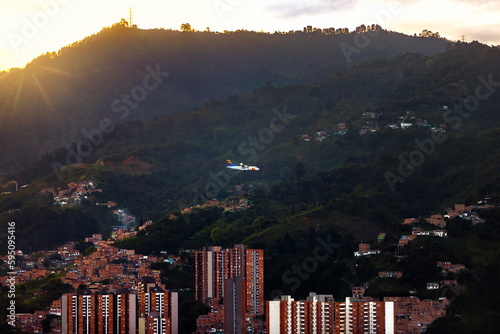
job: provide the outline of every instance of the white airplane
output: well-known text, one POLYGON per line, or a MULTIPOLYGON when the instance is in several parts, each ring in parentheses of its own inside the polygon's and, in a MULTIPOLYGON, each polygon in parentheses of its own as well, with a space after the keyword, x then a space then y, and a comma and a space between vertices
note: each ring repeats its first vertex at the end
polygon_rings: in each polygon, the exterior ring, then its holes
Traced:
POLYGON ((232 169, 234 170, 238 170, 246 172, 247 171, 256 171, 260 170, 259 168, 255 166, 251 166, 240 163, 240 165, 235 165, 229 160, 227 160, 227 164, 226 168, 232 169))

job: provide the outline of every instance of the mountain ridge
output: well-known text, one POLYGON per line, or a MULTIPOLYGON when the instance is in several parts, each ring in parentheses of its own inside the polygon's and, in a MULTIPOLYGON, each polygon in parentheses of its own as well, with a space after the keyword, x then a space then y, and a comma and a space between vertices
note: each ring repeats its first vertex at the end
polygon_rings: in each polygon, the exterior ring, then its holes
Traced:
POLYGON ((132 89, 143 86, 144 78, 153 70, 170 73, 156 88, 146 91, 147 97, 131 101, 138 105, 126 116, 126 120, 150 120, 159 115, 166 115, 200 107, 206 101, 226 98, 231 95, 245 95, 268 83, 275 86, 309 83, 323 77, 325 70, 341 72, 353 64, 370 57, 390 57, 407 52, 419 52, 423 54, 442 52, 450 42, 444 39, 407 36, 382 30, 368 45, 352 56, 353 62, 348 64, 340 46, 343 42, 355 46, 355 36, 368 33, 357 33, 328 35, 320 33, 268 34, 240 31, 223 34, 204 32, 189 32, 129 29, 118 24, 54 53, 48 53, 33 60, 24 68, 0 73, 0 144, 7 150, 0 160, 0 169, 13 172, 27 162, 55 149, 79 141, 84 135, 83 131, 97 128, 101 119, 110 118, 118 122, 123 113, 114 113, 115 101, 139 92, 132 89))
MULTIPOLYGON (((481 192, 495 189, 493 172, 479 161, 482 154, 494 147, 496 132, 489 129, 499 121, 495 106, 500 97, 494 93, 456 130, 449 124, 446 143, 436 145, 435 152, 392 192, 384 176, 387 171, 397 172, 400 161, 416 150, 415 140, 426 141, 444 121, 443 105, 449 105, 452 113, 454 103, 463 103, 479 84, 478 77, 489 78, 488 73, 497 73, 499 50, 473 43, 450 47, 445 53, 427 57, 417 54, 405 54, 390 60, 372 60, 361 63, 342 73, 332 72, 325 80, 311 84, 280 87, 266 86, 256 89, 253 94, 208 102, 201 108, 173 115, 159 117, 149 122, 133 121, 117 123, 114 132, 105 134, 100 145, 94 146, 91 154, 81 157, 81 163, 68 165, 67 154, 77 151, 76 147, 60 148, 32 163, 11 178, 22 184, 29 184, 32 188, 57 187, 76 180, 89 179, 100 181, 107 197, 104 201, 116 201, 136 215, 158 220, 171 212, 180 211, 210 198, 228 196, 224 185, 246 184, 288 195, 276 195, 280 203, 297 208, 327 204, 352 214, 359 210, 375 221, 391 220, 408 212, 426 210, 456 192, 457 199, 473 200, 463 189, 479 196, 481 192), (478 170, 486 169, 473 185, 467 185, 465 180, 471 180, 472 166, 463 165, 454 149, 462 149, 470 153, 472 143, 484 149, 476 149, 478 170), (225 162, 228 158, 235 161, 256 164, 262 169, 258 172, 221 176, 225 171, 225 162), (407 110, 412 110, 414 128, 394 130, 385 125, 408 116, 407 110), (465 188, 446 189, 441 182, 461 173, 469 175, 460 182, 465 188), (324 132, 325 140, 309 142, 304 140, 317 132, 324 132), (271 123, 279 118, 277 114, 288 114, 287 124, 271 123), (412 200, 412 191, 429 194, 419 201, 412 200), (305 175, 304 188, 298 193, 296 182, 305 175), (451 63, 461 68, 460 73, 447 73, 451 63), (439 170, 430 168, 438 165, 439 156, 447 157, 439 170), (341 125, 350 129, 344 135, 337 129, 341 125), (453 90, 446 88, 456 83, 462 88, 453 90), (425 120, 425 126, 417 125, 416 118, 425 120), (392 212, 384 211, 383 207, 391 207, 392 212), (444 88, 447 94, 436 94, 444 88), (365 113, 375 118, 363 118, 365 113), (367 135, 368 128, 376 131, 367 135), (390 201, 401 203, 400 208, 390 201), (219 174, 219 182, 213 178, 219 174)), ((20 208, 6 205, 5 210, 20 208)))

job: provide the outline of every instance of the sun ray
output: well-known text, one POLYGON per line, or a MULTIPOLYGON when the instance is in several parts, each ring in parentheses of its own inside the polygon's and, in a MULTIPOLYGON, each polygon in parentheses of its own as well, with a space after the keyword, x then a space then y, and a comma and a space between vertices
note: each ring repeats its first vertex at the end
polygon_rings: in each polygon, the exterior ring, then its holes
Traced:
POLYGON ((24 81, 24 71, 23 73, 18 84, 17 88, 13 101, 12 109, 14 113, 16 113, 20 94, 24 81))
POLYGON ((42 86, 38 80, 33 72, 32 71, 32 76, 35 83, 38 88, 40 93, 45 101, 46 105, 50 108, 50 110, 54 112, 55 110, 52 103, 49 98, 42 86))
POLYGON ((55 73, 55 74, 67 76, 72 76, 72 73, 58 69, 53 68, 41 65, 37 65, 38 68, 41 69, 51 72, 55 73))

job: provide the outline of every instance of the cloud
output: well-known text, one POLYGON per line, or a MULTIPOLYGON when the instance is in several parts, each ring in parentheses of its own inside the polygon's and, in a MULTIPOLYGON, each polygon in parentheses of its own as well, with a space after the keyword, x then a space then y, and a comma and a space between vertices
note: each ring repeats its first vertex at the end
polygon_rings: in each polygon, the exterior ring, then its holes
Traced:
POLYGON ((498 36, 498 32, 500 28, 500 23, 495 26, 489 26, 487 30, 483 27, 469 27, 465 33, 466 42, 470 42, 476 40, 482 43, 487 44, 499 45, 498 36))
POLYGON ((485 4, 494 3, 496 4, 499 1, 495 0, 458 0, 458 2, 463 2, 474 5, 481 5, 485 4))
POLYGON ((323 14, 334 11, 350 9, 359 1, 357 0, 312 0, 308 1, 290 0, 286 0, 269 6, 270 10, 278 13, 278 16, 285 18, 289 18, 298 17, 304 15, 310 15, 323 14))
POLYGON ((451 6, 455 5, 454 4, 466 6, 467 8, 471 8, 471 10, 480 11, 484 11, 499 10, 500 8, 500 2, 497 0, 453 0, 449 2, 451 2, 451 6))

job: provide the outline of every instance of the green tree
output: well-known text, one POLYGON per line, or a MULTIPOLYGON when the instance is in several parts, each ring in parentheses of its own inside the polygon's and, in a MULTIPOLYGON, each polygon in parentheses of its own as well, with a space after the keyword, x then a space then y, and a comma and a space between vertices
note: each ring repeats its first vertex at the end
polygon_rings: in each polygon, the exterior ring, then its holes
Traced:
POLYGON ((120 21, 120 25, 125 26, 123 27, 128 27, 129 25, 128 21, 126 19, 122 18, 120 21))
POLYGON ((184 31, 192 31, 192 28, 190 24, 188 23, 185 23, 181 24, 181 30, 184 31))
POLYGON ((211 232, 211 236, 212 242, 216 244, 219 243, 220 243, 223 234, 221 229, 218 227, 214 227, 211 232))
POLYGON ((217 127, 213 132, 214 139, 217 144, 221 144, 227 141, 228 137, 229 139, 228 133, 226 128, 222 127, 217 127))
POLYGON ((294 167, 294 173, 297 180, 301 179, 305 174, 306 170, 306 167, 300 162, 298 162, 294 167))
POLYGON ((242 233, 245 238, 251 236, 254 232, 255 234, 255 230, 253 226, 248 225, 244 227, 243 228, 242 233))
POLYGON ((318 97, 322 96, 323 93, 321 88, 317 85, 312 85, 308 90, 308 95, 312 97, 318 97))

